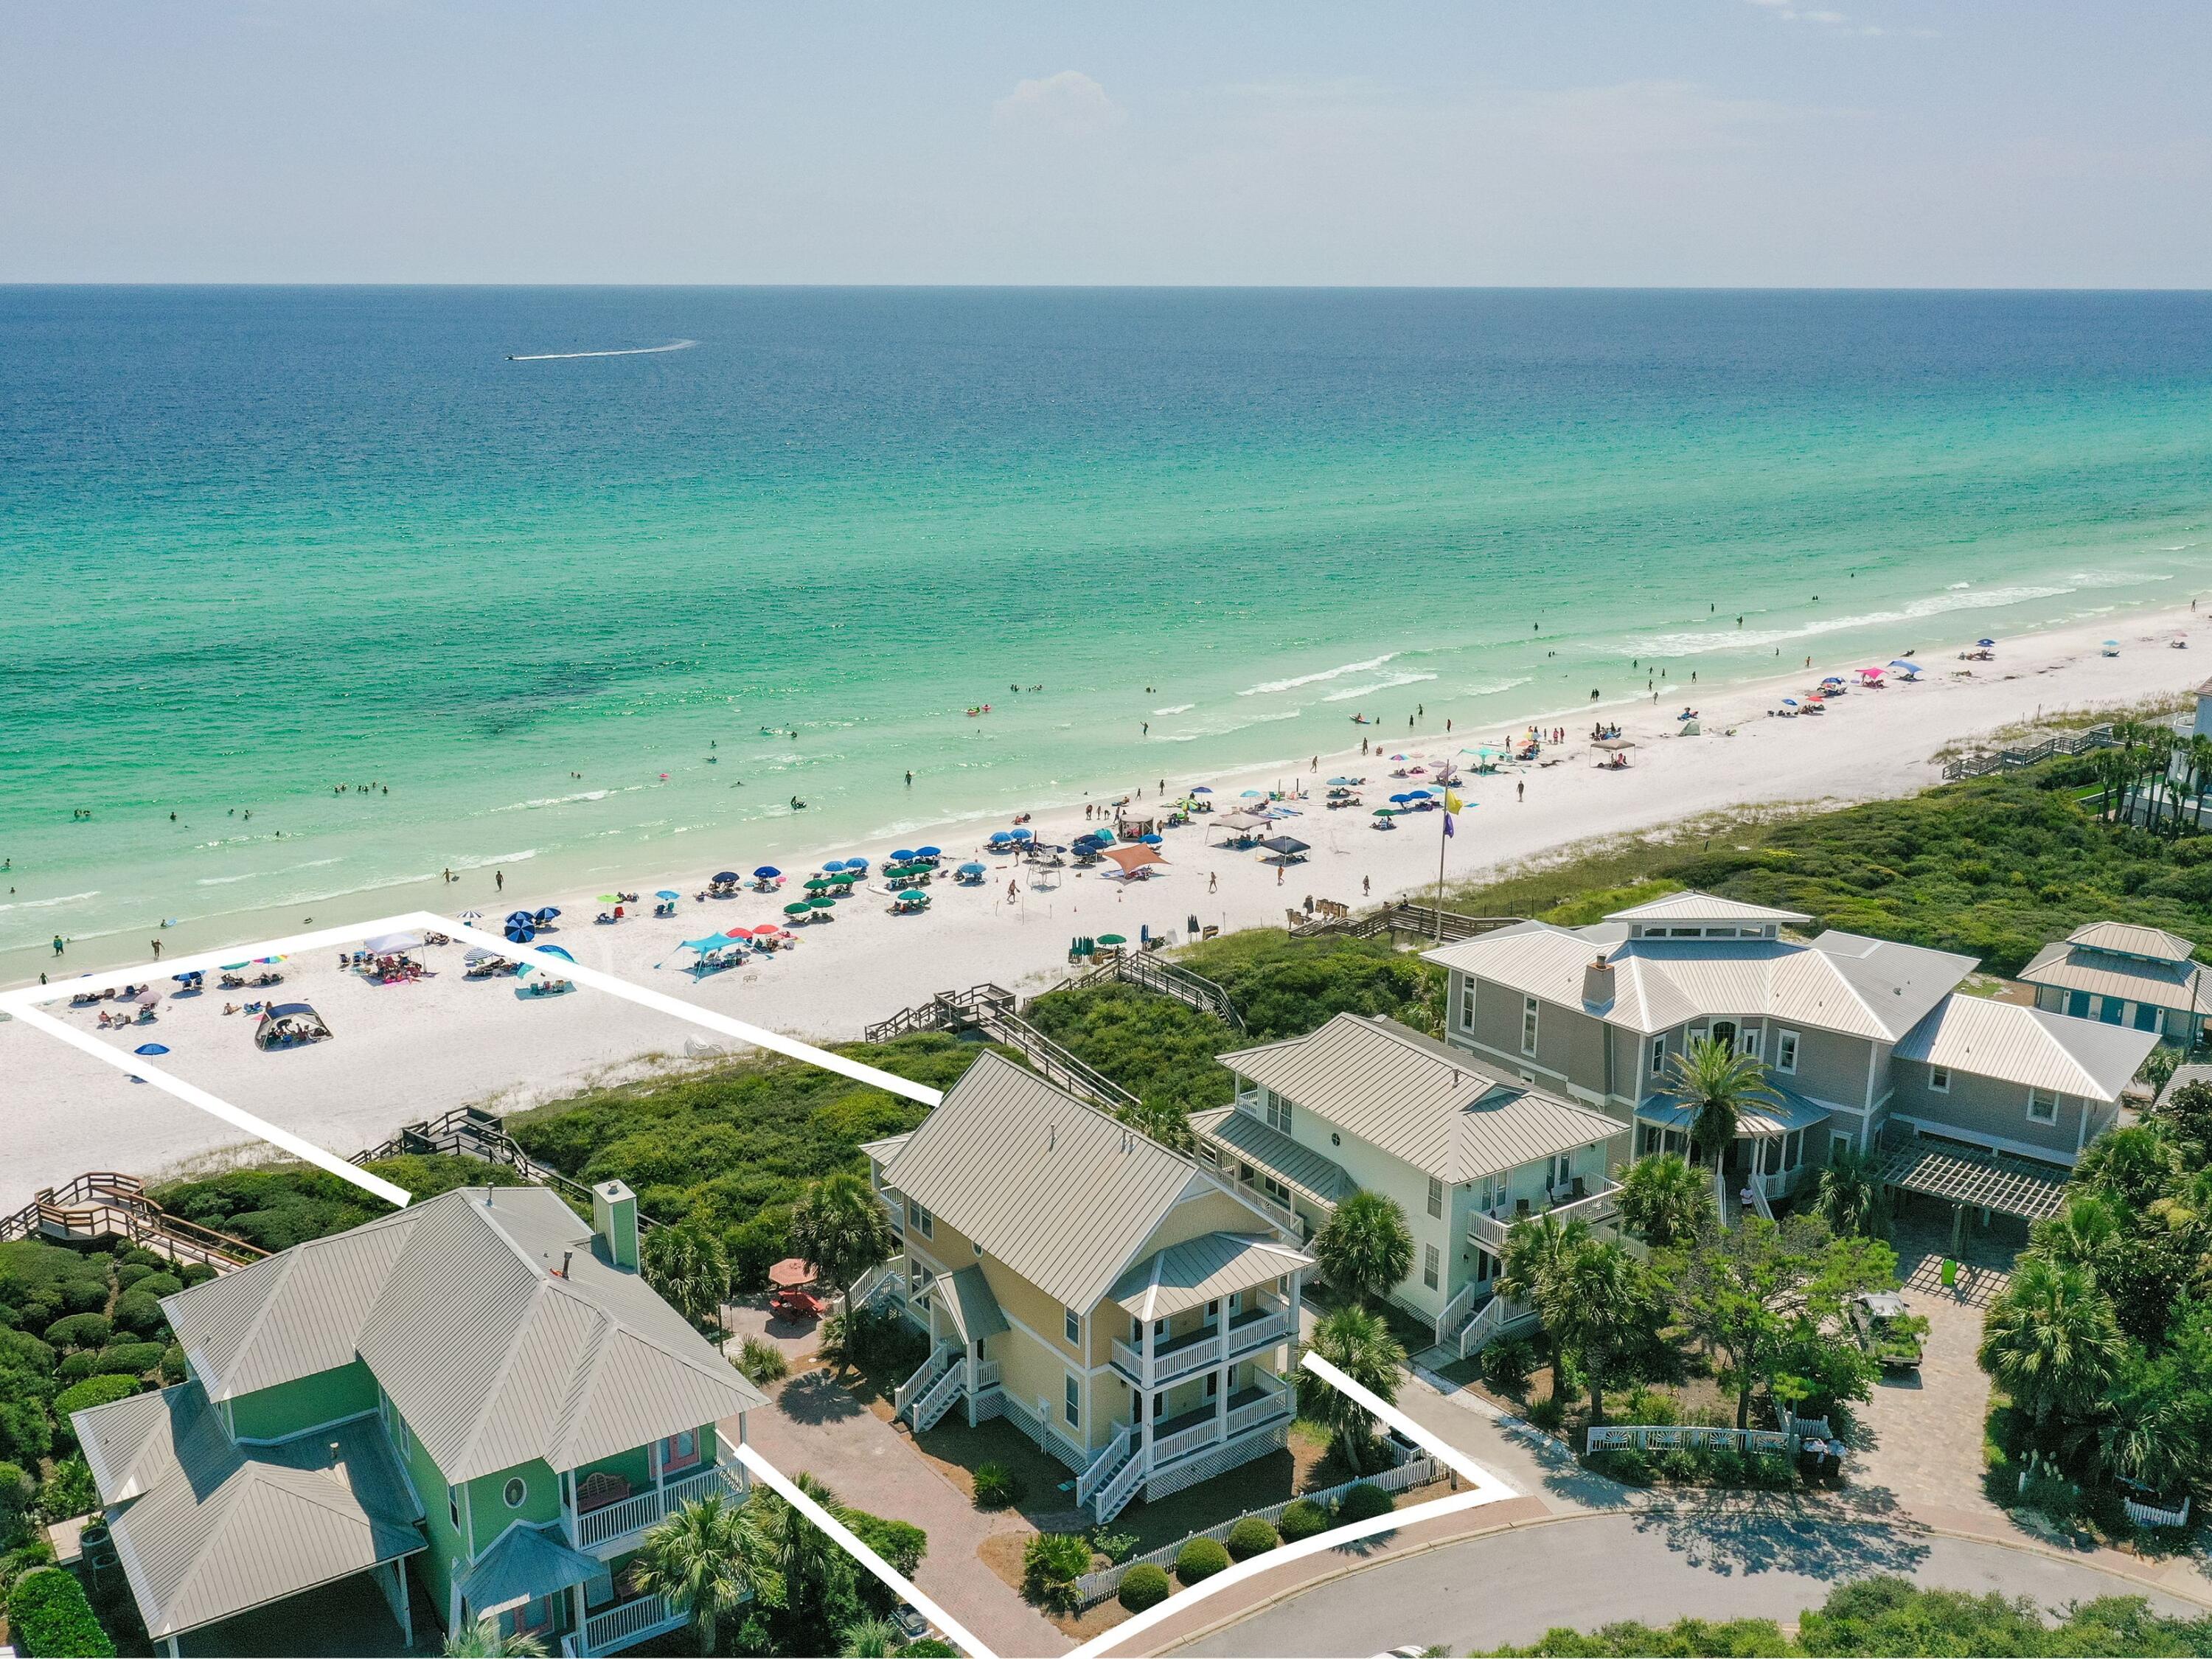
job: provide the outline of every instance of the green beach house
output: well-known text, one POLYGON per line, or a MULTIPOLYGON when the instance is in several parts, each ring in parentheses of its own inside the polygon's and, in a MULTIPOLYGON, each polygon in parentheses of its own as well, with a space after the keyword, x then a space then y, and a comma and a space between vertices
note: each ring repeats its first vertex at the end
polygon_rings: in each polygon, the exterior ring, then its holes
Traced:
POLYGON ((744 1413, 763 1398, 641 1278, 635 1198, 618 1181, 596 1187, 589 1228, 555 1193, 538 1187, 458 1189, 179 1292, 163 1303, 189 1366, 185 1382, 78 1413, 73 1419, 107 1514, 113 1551, 153 1639, 167 1653, 231 1651, 256 1620, 257 1650, 270 1650, 269 1631, 315 1629, 314 1651, 436 1645, 434 1633, 416 1628, 425 1608, 450 1631, 488 1615, 569 1656, 613 1653, 682 1623, 665 1601, 634 1592, 627 1573, 647 1528, 688 1499, 748 1486, 721 1424, 743 1443, 744 1413), (351 1620, 361 1639, 341 1642, 332 1626, 351 1620))

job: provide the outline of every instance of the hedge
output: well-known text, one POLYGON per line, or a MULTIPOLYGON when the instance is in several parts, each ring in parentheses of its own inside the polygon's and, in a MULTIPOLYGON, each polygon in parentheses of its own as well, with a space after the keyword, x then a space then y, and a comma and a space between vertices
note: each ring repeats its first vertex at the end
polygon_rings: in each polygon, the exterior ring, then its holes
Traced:
POLYGON ((1154 1564, 1141 1564, 1126 1571, 1121 1580, 1117 1595, 1121 1604, 1131 1613, 1141 1613, 1165 1600, 1171 1594, 1172 1586, 1165 1571, 1154 1564))
POLYGON ((140 1391, 135 1377, 109 1375, 92 1376, 63 1391, 52 1402, 52 1411, 57 1422, 65 1425, 74 1413, 103 1406, 130 1396, 140 1391))
POLYGON ((1292 1502, 1285 1509, 1277 1523, 1282 1539, 1293 1543, 1328 1529, 1329 1520, 1327 1511, 1319 1505, 1309 1500, 1299 1499, 1292 1502))
POLYGON ((1277 1548, 1282 1540, 1276 1529, 1260 1516, 1247 1516, 1239 1519, 1231 1528, 1226 1540, 1227 1551, 1235 1560, 1242 1561, 1277 1548))
POLYGON ((166 1329, 166 1317, 158 1301, 142 1289, 125 1292, 116 1302, 113 1311, 114 1322, 118 1327, 144 1335, 166 1329))
POLYGON ((17 1648, 27 1656, 83 1656, 89 1659, 109 1659, 117 1650, 94 1616, 77 1579, 64 1571, 45 1567, 25 1575, 15 1586, 8 1602, 11 1635, 17 1648))
POLYGON ((54 1322, 45 1331, 45 1340, 57 1349, 99 1349, 106 1344, 112 1334, 111 1322, 102 1314, 88 1312, 70 1315, 54 1322))
POLYGON ((138 1376, 153 1370, 161 1364, 165 1351, 163 1343, 120 1343, 102 1350, 96 1358, 95 1375, 119 1375, 138 1376))
POLYGON ((1337 1505, 1337 1524, 1349 1524, 1372 1519, 1391 1513, 1395 1508, 1395 1498, 1377 1486, 1363 1482, 1346 1492, 1337 1505))
POLYGON ((1214 1540, 1202 1537, 1192 1540, 1182 1547, 1176 1559, 1175 1570, 1176 1577, 1186 1585, 1192 1585, 1227 1569, 1231 1564, 1229 1553, 1221 1543, 1214 1540))

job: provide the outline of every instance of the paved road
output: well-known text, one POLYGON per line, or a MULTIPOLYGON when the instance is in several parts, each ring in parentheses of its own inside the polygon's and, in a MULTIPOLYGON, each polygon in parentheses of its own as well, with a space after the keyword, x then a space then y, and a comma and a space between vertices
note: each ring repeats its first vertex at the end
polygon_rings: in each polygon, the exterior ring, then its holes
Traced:
MULTIPOLYGON (((1802 1608, 1820 1604, 1837 1582, 1881 1571, 1901 1572, 1928 1586, 2031 1595, 2047 1606, 2105 1594, 2145 1594, 2138 1586, 2090 1568, 1999 1546, 1910 1533, 1877 1523, 1652 1512, 1576 1517, 1475 1539, 1353 1573, 1274 1605, 1176 1651, 1203 1656, 1369 1656, 1403 1644, 1440 1644, 1451 1653, 1532 1641, 1556 1624, 1587 1628, 1627 1618, 1666 1624, 1680 1616, 1796 1618, 1802 1608)), ((2152 1604, 2165 1613, 2202 1612, 2152 1591, 2152 1604)))

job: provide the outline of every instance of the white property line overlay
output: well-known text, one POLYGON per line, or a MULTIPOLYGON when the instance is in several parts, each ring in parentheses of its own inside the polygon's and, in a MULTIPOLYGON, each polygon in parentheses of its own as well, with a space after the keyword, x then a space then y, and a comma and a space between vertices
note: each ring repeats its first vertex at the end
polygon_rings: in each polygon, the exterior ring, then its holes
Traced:
POLYGON ((1241 1561, 1118 1625, 1073 1650, 1067 1659, 1097 1659, 1217 1593, 1288 1563, 1342 1547, 1346 1544, 1519 1496, 1517 1490, 1384 1401, 1325 1359, 1309 1351, 1301 1364, 1470 1482, 1473 1489, 1345 1527, 1336 1528, 1241 1561))
POLYGON ((996 1656, 959 1621, 886 1562, 840 1521, 805 1492, 747 1443, 736 1447, 736 1456, 779 1494, 842 1547, 875 1577, 891 1588, 925 1616, 951 1641, 977 1659, 996 1659, 996 1656))
POLYGON ((639 985, 602 969, 590 968, 423 910, 244 945, 234 945, 0 994, 0 1012, 270 1144, 399 1208, 410 1201, 406 1190, 151 1063, 66 1024, 40 1006, 73 996, 186 972, 217 970, 226 959, 293 955, 350 944, 381 933, 406 930, 438 932, 722 1036, 799 1060, 933 1108, 942 1091, 639 985))

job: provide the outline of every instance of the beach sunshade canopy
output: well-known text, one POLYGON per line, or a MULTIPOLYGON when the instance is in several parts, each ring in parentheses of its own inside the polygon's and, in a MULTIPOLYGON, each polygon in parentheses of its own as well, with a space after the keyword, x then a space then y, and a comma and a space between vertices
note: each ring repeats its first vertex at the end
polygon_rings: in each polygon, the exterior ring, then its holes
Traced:
POLYGON ((1268 850, 1285 856, 1293 855, 1310 850, 1309 844, 1288 836, 1279 836, 1264 840, 1261 845, 1268 850))
POLYGON ((787 915, 799 916, 807 915, 810 909, 810 904, 806 902, 799 902, 783 906, 783 913, 787 915))
POLYGON ((365 940, 365 947, 372 952, 384 954, 415 950, 422 947, 426 943, 422 934, 411 933, 398 933, 375 936, 365 940))
POLYGON ((921 858, 938 858, 943 856, 941 849, 934 846, 926 845, 916 849, 915 855, 921 858))
POLYGON ((165 1045, 158 1043, 147 1043, 137 1047, 133 1051, 135 1054, 144 1056, 155 1056, 165 1054, 170 1052, 169 1048, 165 1045))
POLYGON ((1164 844, 1164 836, 1156 833, 1144 835, 1139 838, 1140 844, 1156 847, 1164 844))
POLYGON ((1609 738, 1597 740, 1593 745, 1600 749, 1615 752, 1637 746, 1633 740, 1618 738, 1609 738))
POLYGON ((1098 935, 1097 942, 1103 945, 1117 945, 1126 943, 1126 937, 1115 933, 1098 935))
POLYGON ((573 963, 574 959, 568 950, 556 945, 540 947, 537 947, 543 955, 555 957, 573 963))
POLYGON ((1897 670, 1909 673, 1919 672, 1920 666, 1917 662, 1900 659, 1892 660, 1888 665, 1891 669, 1897 670))
POLYGON ((472 947, 465 953, 464 963, 473 963, 489 960, 499 960, 496 952, 483 947, 472 947))
POLYGON ((1163 865, 1167 862, 1155 849, 1140 844, 1108 848, 1102 850, 1102 856, 1113 861, 1127 874, 1137 869, 1157 864, 1163 865))
POLYGON ((970 861, 957 866, 957 873, 967 875, 980 875, 987 873, 987 867, 980 863, 970 861))
POLYGON ((729 940, 722 935, 715 935, 682 943, 682 948, 693 951, 703 954, 726 946, 729 940))
POLYGON ((1218 826, 1239 830, 1256 827, 1268 821, 1264 816, 1239 811, 1223 815, 1215 820, 1218 826))
POLYGON ((666 901, 673 901, 680 898, 680 894, 673 890, 659 890, 655 895, 657 898, 666 901))
POLYGON ((803 1260, 794 1257, 777 1261, 768 1271, 768 1279, 772 1287, 781 1289, 798 1288, 812 1284, 817 1276, 815 1268, 803 1260))

